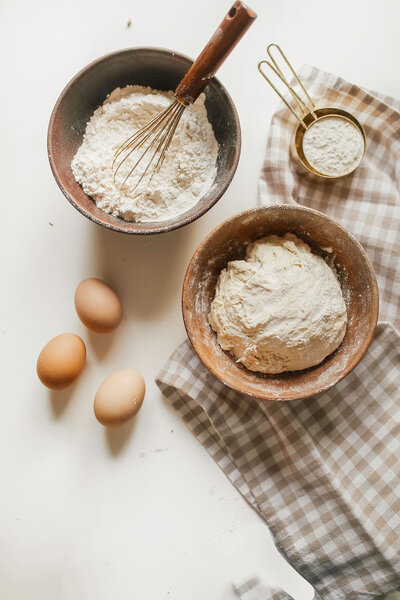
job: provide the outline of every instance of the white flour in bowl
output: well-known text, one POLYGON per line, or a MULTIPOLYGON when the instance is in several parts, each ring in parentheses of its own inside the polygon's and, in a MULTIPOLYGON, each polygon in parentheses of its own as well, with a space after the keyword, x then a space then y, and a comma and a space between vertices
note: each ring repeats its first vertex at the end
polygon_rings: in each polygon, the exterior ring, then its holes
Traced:
POLYGON ((145 177, 138 187, 134 188, 145 166, 144 159, 121 190, 119 186, 136 161, 132 156, 119 170, 117 182, 114 181, 112 166, 115 152, 123 142, 158 113, 169 105, 174 98, 173 92, 163 92, 140 86, 128 86, 115 89, 101 106, 95 111, 87 125, 83 141, 74 158, 71 165, 75 179, 102 210, 129 221, 152 222, 170 220, 192 208, 212 185, 215 177, 218 146, 212 127, 207 117, 204 94, 192 105, 185 109, 162 165, 152 178, 145 177))
POLYGON ((326 117, 311 124, 304 134, 303 141, 303 151, 306 158, 310 165, 320 173, 329 176, 341 176, 352 172, 358 165, 362 158, 364 150, 364 139, 358 128, 351 121, 338 117, 326 117))

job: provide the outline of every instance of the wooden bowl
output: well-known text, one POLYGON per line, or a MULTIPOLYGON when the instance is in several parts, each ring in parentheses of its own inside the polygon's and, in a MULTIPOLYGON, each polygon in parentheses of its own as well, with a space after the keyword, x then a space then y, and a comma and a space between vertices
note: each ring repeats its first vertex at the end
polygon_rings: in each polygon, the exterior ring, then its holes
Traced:
POLYGON ((369 346, 377 323, 379 303, 377 281, 371 264, 361 245, 342 227, 326 215, 310 209, 291 205, 283 205, 252 209, 231 217, 214 229, 200 245, 191 260, 184 279, 182 301, 184 323, 192 346, 203 363, 219 380, 239 392, 264 400, 286 401, 310 397, 326 390, 344 378, 359 362, 369 346), (219 274, 229 261, 244 258, 248 243, 271 234, 282 235, 290 231, 307 242, 317 254, 333 257, 347 307, 348 323, 344 340, 338 349, 317 366, 300 371, 294 371, 276 375, 267 375, 251 371, 236 362, 231 354, 222 350, 208 321, 209 312, 219 274), (329 254, 326 249, 333 250, 329 254))
POLYGON ((73 158, 82 141, 87 123, 94 111, 116 87, 123 87, 130 84, 148 86, 161 90, 174 90, 192 63, 191 59, 170 50, 148 47, 140 47, 114 52, 94 61, 80 71, 67 85, 58 99, 51 115, 48 132, 48 155, 54 176, 63 193, 72 205, 85 216, 97 224, 120 232, 134 234, 150 234, 166 232, 183 226, 197 219, 210 209, 222 196, 231 182, 237 167, 241 145, 241 136, 239 120, 234 104, 226 90, 216 78, 212 78, 205 91, 206 97, 205 107, 219 146, 216 176, 212 186, 193 208, 176 218, 161 222, 145 223, 129 222, 111 215, 100 209, 75 180, 70 166, 73 158))

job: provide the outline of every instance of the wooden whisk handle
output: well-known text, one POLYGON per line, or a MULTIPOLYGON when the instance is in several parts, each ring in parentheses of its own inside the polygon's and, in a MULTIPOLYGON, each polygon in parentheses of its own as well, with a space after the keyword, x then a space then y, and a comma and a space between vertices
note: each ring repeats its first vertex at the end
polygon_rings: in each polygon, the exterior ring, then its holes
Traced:
POLYGON ((257 15, 241 1, 237 0, 232 6, 215 32, 201 53, 190 68, 176 89, 175 95, 178 100, 186 105, 191 104, 195 101, 238 42, 253 22, 257 15))

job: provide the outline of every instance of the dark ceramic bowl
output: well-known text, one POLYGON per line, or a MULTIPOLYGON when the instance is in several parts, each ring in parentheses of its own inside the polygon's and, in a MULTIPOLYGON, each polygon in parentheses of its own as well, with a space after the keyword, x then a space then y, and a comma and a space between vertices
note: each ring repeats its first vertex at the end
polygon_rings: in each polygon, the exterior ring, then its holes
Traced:
POLYGON ((214 77, 205 89, 207 114, 219 146, 217 165, 217 172, 213 185, 194 207, 176 218, 161 222, 145 223, 129 222, 113 216, 98 208, 92 200, 75 180, 70 166, 73 158, 82 141, 87 122, 95 110, 115 88, 133 84, 148 86, 161 90, 174 90, 192 63, 191 59, 170 50, 148 47, 140 47, 115 52, 98 59, 81 70, 67 85, 58 99, 51 115, 48 132, 48 153, 51 167, 56 181, 69 202, 81 213, 99 225, 121 232, 135 234, 150 234, 166 232, 180 227, 197 219, 210 209, 222 196, 231 182, 237 167, 241 145, 241 134, 238 116, 232 100, 222 84, 214 77))
POLYGON ((292 400, 310 397, 331 387, 345 377, 359 362, 369 346, 377 323, 379 303, 377 281, 371 264, 361 245, 343 227, 327 216, 317 211, 298 206, 284 205, 258 208, 241 213, 226 220, 212 231, 197 249, 188 267, 183 286, 182 304, 185 327, 194 349, 204 364, 217 378, 230 387, 242 393, 264 400, 292 400), (339 348, 318 365, 304 370, 271 375, 254 372, 237 363, 231 354, 222 350, 209 324, 208 317, 215 290, 215 285, 221 271, 229 261, 244 258, 248 243, 272 234, 283 235, 288 232, 293 233, 307 242, 316 253, 333 259, 347 308, 348 322, 344 339, 339 348))

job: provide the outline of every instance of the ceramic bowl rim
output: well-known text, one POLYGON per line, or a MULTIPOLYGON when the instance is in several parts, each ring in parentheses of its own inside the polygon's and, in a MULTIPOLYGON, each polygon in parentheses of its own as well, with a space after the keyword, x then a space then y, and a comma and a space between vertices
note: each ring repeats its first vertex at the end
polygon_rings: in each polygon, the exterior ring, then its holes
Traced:
POLYGON ((376 276, 371 262, 366 252, 358 240, 340 224, 332 218, 321 212, 307 207, 291 204, 277 204, 273 205, 260 206, 242 211, 226 219, 216 226, 203 240, 197 248, 190 261, 186 271, 182 287, 181 304, 184 324, 188 338, 194 351, 202 363, 217 379, 230 388, 247 396, 253 397, 258 400, 267 401, 291 401, 310 398, 329 389, 338 383, 354 369, 364 356, 373 338, 378 320, 379 310, 379 291, 376 276), (197 259, 212 238, 216 236, 218 232, 229 224, 253 214, 270 211, 278 209, 287 211, 308 212, 327 221, 333 226, 338 228, 355 243, 369 271, 373 288, 372 292, 375 302, 373 307, 370 331, 361 346, 348 362, 346 368, 329 382, 315 386, 313 390, 305 394, 283 393, 281 398, 272 398, 261 391, 248 391, 246 384, 233 385, 222 377, 212 362, 204 360, 196 344, 196 339, 191 326, 191 320, 186 307, 188 294, 189 282, 192 276, 192 269, 197 259))

